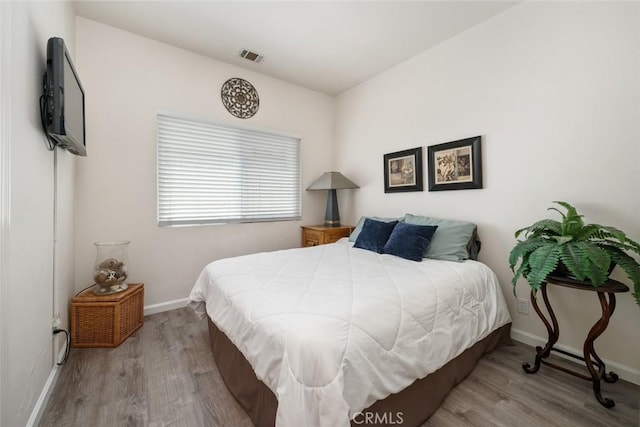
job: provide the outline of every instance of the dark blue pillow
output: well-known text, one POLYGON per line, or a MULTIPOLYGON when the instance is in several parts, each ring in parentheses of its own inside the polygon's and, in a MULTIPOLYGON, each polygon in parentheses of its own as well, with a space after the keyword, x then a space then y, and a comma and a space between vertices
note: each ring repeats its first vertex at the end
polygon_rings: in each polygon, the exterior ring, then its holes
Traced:
POLYGON ((382 253, 384 246, 398 221, 386 222, 378 221, 366 218, 362 227, 362 229, 355 242, 354 247, 360 248, 380 253, 382 253))
POLYGON ((409 224, 405 222, 398 222, 388 239, 383 249, 383 253, 390 254, 414 261, 421 261, 428 246, 438 226, 422 225, 409 224))

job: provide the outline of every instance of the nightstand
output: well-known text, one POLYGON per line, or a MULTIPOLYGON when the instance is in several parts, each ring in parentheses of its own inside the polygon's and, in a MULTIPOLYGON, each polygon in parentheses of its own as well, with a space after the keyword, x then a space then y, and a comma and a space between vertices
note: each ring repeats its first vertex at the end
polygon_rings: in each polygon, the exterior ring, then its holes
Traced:
POLYGON ((348 237, 353 229, 351 226, 329 227, 319 225, 317 226, 302 226, 302 247, 316 246, 324 244, 333 243, 343 237, 348 237))
POLYGON ((140 283, 130 283, 125 291, 113 294, 100 296, 94 295, 91 288, 85 291, 71 299, 71 347, 117 347, 128 337, 143 326, 144 284, 140 283))

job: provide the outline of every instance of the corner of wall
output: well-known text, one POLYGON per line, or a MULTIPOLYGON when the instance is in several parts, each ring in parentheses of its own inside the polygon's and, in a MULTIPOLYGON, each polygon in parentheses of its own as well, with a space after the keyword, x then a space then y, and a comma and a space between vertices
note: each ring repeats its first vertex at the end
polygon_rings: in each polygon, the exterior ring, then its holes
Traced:
POLYGON ((8 256, 10 214, 10 148, 9 139, 11 128, 11 93, 10 76, 11 72, 10 61, 5 59, 11 57, 11 2, 0 2, 0 424, 5 426, 5 397, 9 394, 7 376, 8 376, 7 335, 8 319, 5 318, 7 311, 5 307, 8 301, 6 293, 9 263, 8 256))

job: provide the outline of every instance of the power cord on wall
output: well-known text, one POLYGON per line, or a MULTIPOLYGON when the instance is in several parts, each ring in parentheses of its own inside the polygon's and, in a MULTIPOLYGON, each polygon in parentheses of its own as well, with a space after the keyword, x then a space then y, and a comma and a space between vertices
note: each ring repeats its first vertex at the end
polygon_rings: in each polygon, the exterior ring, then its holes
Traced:
POLYGON ((45 119, 46 112, 45 108, 46 99, 45 95, 42 95, 39 102, 40 106, 41 122, 42 126, 47 142, 47 148, 50 152, 54 150, 56 145, 55 141, 49 136, 46 130, 46 117, 45 119))
POLYGON ((53 331, 53 335, 56 335, 62 332, 66 333, 65 334, 66 344, 65 352, 62 361, 58 362, 57 365, 60 366, 67 362, 70 350, 70 335, 68 331, 64 329, 56 328, 53 331))
POLYGON ((95 284, 91 284, 93 285, 90 285, 86 287, 80 291, 75 294, 75 296, 78 296, 79 295, 86 290, 90 288, 95 286, 95 284))
MULTIPOLYGON (((47 147, 49 151, 55 151, 56 143, 47 132, 46 103, 47 77, 43 75, 43 82, 45 94, 41 95, 39 99, 39 103, 42 129, 46 137, 47 143, 47 147)), ((65 364, 69 356, 70 350, 70 335, 68 331, 60 328, 54 327, 53 332, 54 336, 64 331, 66 341, 65 346, 65 352, 62 360, 56 364, 59 366, 65 364)), ((57 184, 56 180, 57 158, 54 152, 54 216, 53 220, 54 236, 54 244, 55 246, 56 234, 56 213, 57 209, 56 205, 57 201, 57 184)), ((54 247, 53 260, 53 267, 55 271, 55 258, 56 252, 54 247)), ((54 308, 55 306, 55 282, 54 284, 54 308)))

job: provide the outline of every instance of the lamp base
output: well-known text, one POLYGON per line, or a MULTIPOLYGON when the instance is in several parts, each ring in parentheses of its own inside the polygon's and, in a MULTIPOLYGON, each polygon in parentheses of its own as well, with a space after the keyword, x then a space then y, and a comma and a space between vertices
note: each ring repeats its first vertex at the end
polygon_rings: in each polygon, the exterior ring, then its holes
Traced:
POLYGON ((329 227, 340 227, 340 219, 339 214, 337 197, 337 193, 335 189, 329 189, 327 195, 327 200, 326 209, 325 213, 324 226, 329 227))

